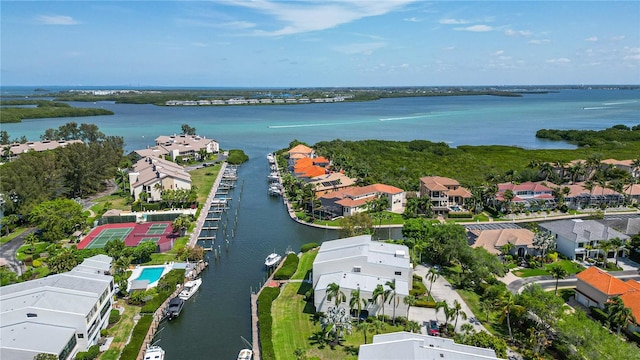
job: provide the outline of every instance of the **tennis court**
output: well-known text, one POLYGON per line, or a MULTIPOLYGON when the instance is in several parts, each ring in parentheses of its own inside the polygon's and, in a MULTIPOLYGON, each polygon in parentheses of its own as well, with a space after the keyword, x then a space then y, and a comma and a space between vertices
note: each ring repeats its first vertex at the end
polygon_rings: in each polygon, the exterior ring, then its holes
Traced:
POLYGON ((167 229, 167 224, 153 224, 146 230, 146 235, 160 235, 165 233, 167 229))
POLYGON ((90 244, 86 247, 87 249, 100 248, 104 247, 108 241, 115 240, 119 240, 123 241, 130 234, 134 227, 123 227, 119 228, 107 228, 102 230, 98 235, 94 237, 90 244))
POLYGON ((179 236, 174 234, 170 222, 159 222, 149 223, 115 223, 98 226, 79 242, 78 249, 92 249, 104 247, 108 241, 116 239, 124 242, 126 246, 136 246, 142 242, 151 242, 156 244, 161 252, 167 251, 173 247, 174 240, 179 236))

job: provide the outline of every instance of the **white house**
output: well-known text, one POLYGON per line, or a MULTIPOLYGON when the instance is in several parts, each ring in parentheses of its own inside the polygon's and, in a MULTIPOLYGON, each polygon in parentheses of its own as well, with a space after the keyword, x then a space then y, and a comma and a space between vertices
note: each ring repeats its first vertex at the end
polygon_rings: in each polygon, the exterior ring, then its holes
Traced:
MULTIPOLYGON (((544 231, 550 232, 556 238, 556 247, 557 251, 572 260, 581 260, 597 256, 600 250, 597 248, 600 242, 618 238, 626 242, 630 238, 626 235, 612 228, 594 220, 571 219, 545 222, 538 225, 544 231)), ((614 257, 613 251, 606 256, 610 258, 614 257)))
POLYGON ((407 332, 396 332, 392 333, 374 335, 372 344, 365 344, 360 346, 358 354, 358 360, 378 360, 397 359, 410 360, 433 359, 466 360, 496 360, 498 359, 493 349, 483 348, 459 344, 455 343, 453 339, 444 338, 407 332))
POLYGON ((133 171, 129 172, 130 191, 135 200, 139 200, 141 192, 147 192, 149 201, 160 201, 163 190, 191 189, 191 178, 189 173, 185 171, 183 167, 175 163, 159 158, 151 157, 147 157, 140 160, 133 166, 133 171))
POLYGON ((171 155, 172 158, 175 162, 176 157, 179 156, 183 158, 199 158, 199 152, 202 150, 208 154, 217 153, 219 152, 219 145, 215 140, 209 139, 203 136, 195 135, 176 134, 169 136, 160 136, 155 139, 156 147, 161 148, 171 155))
MULTIPOLYGON (((339 305, 348 309, 351 292, 355 290, 360 290, 360 298, 370 300, 377 285, 383 285, 385 290, 390 290, 389 284, 395 283, 395 300, 390 304, 384 304, 384 314, 393 315, 395 310, 396 317, 406 313, 406 306, 403 301, 404 297, 408 296, 412 285, 412 275, 413 271, 409 256, 409 250, 406 246, 376 241, 372 241, 370 234, 324 242, 321 247, 314 261, 313 270, 314 304, 318 312, 326 312, 328 308, 335 305, 335 299, 327 300, 327 287, 333 283, 338 284, 347 301, 339 305)), ((380 313, 383 303, 369 302, 364 309, 371 315, 380 313)))
POLYGON ((39 353, 55 354, 60 360, 72 359, 78 351, 87 351, 89 347, 97 343, 100 337, 100 330, 106 328, 111 310, 114 291, 113 277, 104 273, 111 260, 110 256, 98 255, 87 260, 69 272, 53 275, 43 278, 0 287, 0 359, 31 360, 39 353))

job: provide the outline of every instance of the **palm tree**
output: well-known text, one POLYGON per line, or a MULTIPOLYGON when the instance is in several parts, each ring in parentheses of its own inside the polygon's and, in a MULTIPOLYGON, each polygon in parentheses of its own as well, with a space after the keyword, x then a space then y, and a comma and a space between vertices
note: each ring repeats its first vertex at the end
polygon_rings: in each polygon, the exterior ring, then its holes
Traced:
POLYGON ((637 172, 638 174, 638 170, 640 170, 640 158, 638 158, 633 160, 631 165, 633 174, 631 175, 634 177, 638 177, 637 172))
POLYGON ((593 190, 595 186, 595 183, 591 180, 586 180, 583 186, 584 188, 585 189, 589 191, 589 199, 588 206, 591 205, 592 202, 593 190))
POLYGON ((404 296, 403 302, 406 306, 407 304, 407 321, 409 317, 409 311, 411 307, 416 305, 418 300, 417 297, 413 296, 414 295, 410 295, 405 297, 404 296))
POLYGON ((451 309, 453 314, 455 315, 455 319, 454 328, 455 330, 457 327, 457 323, 459 315, 460 316, 465 320, 467 319, 467 315, 462 309, 461 304, 456 300, 458 299, 454 299, 454 303, 452 309, 451 309))
POLYGON ((497 306, 499 307, 501 314, 500 321, 506 320, 507 322, 508 329, 510 340, 513 341, 513 335, 510 320, 510 315, 513 313, 519 313, 525 310, 521 305, 517 305, 515 302, 515 297, 511 292, 507 291, 503 295, 498 301, 497 306))
POLYGON ((122 185, 122 189, 123 193, 126 192, 126 186, 128 179, 128 174, 126 170, 127 169, 118 169, 116 174, 116 178, 120 181, 122 185))
POLYGON ((558 284, 560 279, 564 279, 568 274, 568 273, 561 265, 557 264, 550 268, 550 273, 554 279, 556 279, 555 289, 555 293, 557 296, 558 284))
POLYGON ((622 299, 618 296, 617 296, 610 299, 605 305, 605 309, 607 313, 607 319, 610 325, 616 327, 618 335, 620 335, 621 328, 627 325, 629 321, 633 322, 637 321, 631 309, 626 307, 622 299))
POLYGON ((387 299, 386 294, 384 288, 382 284, 378 284, 372 293, 372 299, 369 301, 378 303, 380 298, 382 301, 381 300, 382 307, 382 313, 384 316, 384 303, 385 303, 387 299))
POLYGON ((586 171, 584 163, 582 161, 578 161, 572 165, 568 170, 570 174, 570 179, 572 183, 577 181, 582 178, 581 177, 585 175, 586 171))
POLYGON ((433 298, 431 291, 432 289, 433 284, 437 279, 439 276, 439 274, 437 270, 432 267, 431 267, 427 275, 425 275, 425 279, 430 282, 429 291, 429 296, 433 298))
POLYGON ((492 299, 483 299, 480 303, 480 305, 483 311, 485 312, 486 316, 486 322, 489 322, 489 318, 491 310, 493 310, 494 306, 494 303, 490 300, 492 299))
POLYGON ((562 182, 564 182, 564 179, 566 167, 568 163, 565 161, 561 160, 557 160, 553 165, 560 170, 560 177, 562 182))
POLYGON ((435 305, 436 313, 436 319, 438 313, 440 309, 443 309, 443 311, 445 315, 445 327, 446 329, 449 319, 450 313, 450 309, 447 302, 445 301, 438 301, 440 302, 436 302, 436 307, 435 305))
POLYGON ((339 285, 335 283, 331 283, 327 285, 326 293, 327 299, 330 301, 335 298, 334 302, 337 308, 342 302, 346 301, 346 295, 340 289, 339 285))
POLYGON ((363 298, 361 298, 361 294, 359 286, 356 290, 352 290, 351 292, 349 304, 351 311, 355 308, 357 309, 357 315, 358 321, 360 321, 360 317, 362 306, 363 304, 366 308, 367 300, 363 298))
POLYGON ((597 248, 603 251, 604 253, 603 267, 607 269, 608 258, 608 254, 612 247, 611 242, 611 240, 603 240, 605 241, 601 241, 597 244, 597 248))
POLYGON ((513 200, 515 197, 515 195, 512 190, 508 189, 504 191, 503 195, 502 195, 506 203, 506 207, 507 213, 510 213, 511 211, 511 204, 513 200))
POLYGON ((388 281, 384 284, 389 288, 385 291, 385 296, 389 299, 389 303, 390 305, 393 301, 393 325, 395 325, 395 320, 396 316, 395 314, 395 310, 397 306, 396 287, 396 280, 394 279, 390 281, 388 281))
POLYGON ((362 332, 364 336, 364 344, 367 344, 367 332, 369 332, 371 323, 370 323, 366 321, 361 321, 363 322, 359 322, 356 326, 356 329, 362 331, 362 332))
POLYGON ((508 242, 507 243, 501 246, 500 249, 501 254, 502 253, 503 258, 504 260, 504 256, 510 254, 510 253, 515 247, 514 243, 508 242))
POLYGON ((540 167, 540 173, 544 174, 545 178, 545 181, 548 181, 550 176, 553 171, 553 166, 552 164, 548 162, 543 162, 545 163, 540 164, 539 169, 540 167))
POLYGON ((609 241, 610 243, 610 249, 614 251, 614 255, 615 263, 616 267, 618 267, 618 253, 621 251, 625 252, 626 250, 625 242, 623 241, 619 238, 614 238, 609 241))

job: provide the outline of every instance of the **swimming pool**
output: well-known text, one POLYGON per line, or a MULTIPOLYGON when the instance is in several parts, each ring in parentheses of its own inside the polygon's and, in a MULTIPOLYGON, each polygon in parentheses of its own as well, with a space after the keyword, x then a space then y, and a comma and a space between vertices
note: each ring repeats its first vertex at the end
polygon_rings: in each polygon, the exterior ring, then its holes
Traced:
POLYGON ((137 280, 148 280, 150 284, 155 282, 159 280, 161 277, 165 269, 164 267, 146 267, 148 268, 143 268, 140 274, 136 279, 137 280))

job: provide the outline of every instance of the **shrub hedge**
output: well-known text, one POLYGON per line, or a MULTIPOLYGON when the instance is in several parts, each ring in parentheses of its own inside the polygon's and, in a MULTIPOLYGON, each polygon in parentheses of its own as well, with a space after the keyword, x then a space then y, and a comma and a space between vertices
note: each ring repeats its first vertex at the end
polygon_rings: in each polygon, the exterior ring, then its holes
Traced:
POLYGON ((638 331, 629 333, 629 336, 630 340, 635 342, 640 345, 640 332, 636 332, 638 331))
POLYGON ((129 342, 124 348, 120 356, 119 360, 136 360, 140 349, 148 331, 153 319, 153 316, 147 315, 142 315, 133 329, 131 337, 129 342))
POLYGON ((298 256, 293 253, 289 253, 286 258, 284 264, 280 268, 274 275, 274 280, 283 280, 290 279, 296 271, 298 266, 299 260, 298 256))
POLYGON ((317 247, 318 247, 318 243, 312 242, 313 243, 309 243, 302 245, 301 250, 302 253, 304 253, 308 251, 317 247))
POLYGON ((596 307, 590 307, 591 312, 590 315, 595 319, 599 321, 604 324, 607 322, 607 317, 608 319, 607 313, 601 309, 596 307))
POLYGON ((162 304, 176 289, 176 285, 182 283, 184 280, 185 269, 174 269, 165 275, 160 279, 156 288, 157 290, 157 295, 152 299, 146 302, 141 309, 141 313, 154 313, 162 304))
POLYGON ((118 310, 114 309, 112 309, 110 313, 109 320, 109 325, 117 323, 120 319, 120 313, 118 310))
POLYGON ((100 353, 100 350, 98 345, 93 345, 85 352, 78 352, 75 357, 76 360, 92 360, 97 358, 100 353))
POLYGON ((262 359, 267 360, 275 360, 276 358, 272 340, 272 321, 271 310, 272 302, 278 297, 280 290, 279 288, 266 287, 261 292, 258 298, 258 307, 259 339, 262 359))

